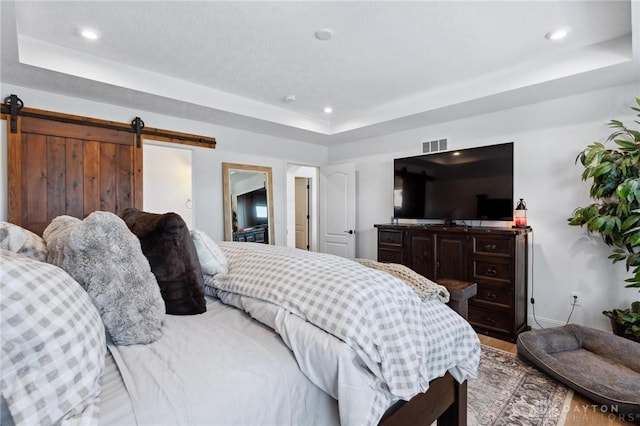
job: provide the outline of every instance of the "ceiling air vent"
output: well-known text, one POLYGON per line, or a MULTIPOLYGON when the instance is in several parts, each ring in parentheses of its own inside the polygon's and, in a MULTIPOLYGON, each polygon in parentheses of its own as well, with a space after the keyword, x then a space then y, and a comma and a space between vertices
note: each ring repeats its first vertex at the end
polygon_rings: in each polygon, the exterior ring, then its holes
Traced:
POLYGON ((447 148, 447 138, 437 140, 427 141, 422 142, 422 153, 429 153, 446 150, 447 148))

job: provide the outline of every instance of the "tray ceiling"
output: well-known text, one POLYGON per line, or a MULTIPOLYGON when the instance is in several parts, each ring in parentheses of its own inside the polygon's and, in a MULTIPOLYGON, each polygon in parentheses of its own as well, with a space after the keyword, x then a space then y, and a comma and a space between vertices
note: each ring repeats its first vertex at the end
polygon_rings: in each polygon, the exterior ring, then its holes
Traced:
POLYGON ((131 1, 41 2, 4 2, 0 4, 2 19, 1 82, 233 127, 303 141, 330 145, 444 121, 640 80, 639 50, 640 4, 629 1, 543 1, 389 2, 237 1, 164 2, 131 1), (546 33, 561 26, 570 30, 565 40, 553 42, 545 38, 546 33), (92 26, 101 36, 92 42, 79 36, 79 29, 92 26), (317 30, 330 28, 333 38, 324 41, 314 37, 317 30), (323 112, 325 106, 333 107, 331 115, 323 112), (295 96, 295 102, 283 101, 289 95, 295 96))

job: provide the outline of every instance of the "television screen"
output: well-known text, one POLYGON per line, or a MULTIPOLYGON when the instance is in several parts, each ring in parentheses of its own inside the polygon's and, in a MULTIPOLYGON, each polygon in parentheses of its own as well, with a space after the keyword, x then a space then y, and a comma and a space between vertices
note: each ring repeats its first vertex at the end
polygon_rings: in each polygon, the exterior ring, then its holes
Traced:
POLYGON ((495 145, 394 159, 394 216, 398 218, 447 220, 513 220, 513 142, 495 145))
POLYGON ((266 188, 260 188, 237 196, 237 211, 238 227, 243 228, 248 228, 260 225, 264 225, 268 224, 267 205, 267 195, 266 188))

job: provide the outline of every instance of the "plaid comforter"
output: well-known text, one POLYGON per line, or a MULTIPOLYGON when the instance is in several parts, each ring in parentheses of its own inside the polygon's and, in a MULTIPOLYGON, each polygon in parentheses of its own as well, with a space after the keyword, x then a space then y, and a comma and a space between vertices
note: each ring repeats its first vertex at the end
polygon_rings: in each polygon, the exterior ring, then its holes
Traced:
POLYGON ((480 354, 478 339, 468 323, 459 317, 442 321, 441 302, 423 303, 405 283, 387 273, 371 269, 345 258, 283 247, 249 243, 219 243, 229 262, 229 273, 207 281, 219 291, 233 293, 266 301, 281 307, 322 329, 350 345, 371 371, 384 382, 393 396, 407 400, 428 388, 429 381, 449 371, 460 381, 475 376, 480 354), (435 304, 439 305, 438 309, 429 308, 435 304))

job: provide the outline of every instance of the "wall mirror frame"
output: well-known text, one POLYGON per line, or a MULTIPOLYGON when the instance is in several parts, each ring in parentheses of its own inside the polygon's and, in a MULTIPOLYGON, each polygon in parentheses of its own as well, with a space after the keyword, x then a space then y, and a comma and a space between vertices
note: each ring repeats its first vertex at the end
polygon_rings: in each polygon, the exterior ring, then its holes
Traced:
POLYGON ((249 241, 275 243, 274 236, 273 189, 272 167, 222 162, 223 182, 224 233, 224 241, 249 241), (238 197, 253 192, 259 193, 261 188, 266 190, 266 225, 265 241, 256 241, 254 237, 261 238, 261 234, 250 232, 256 229, 264 228, 265 224, 249 223, 252 219, 247 219, 248 215, 255 218, 258 209, 258 222, 263 222, 263 215, 264 207, 261 201, 259 206, 254 205, 242 206, 250 202, 251 197, 245 197, 250 201, 242 201, 239 212, 238 197), (244 186, 243 189, 233 189, 244 186))

